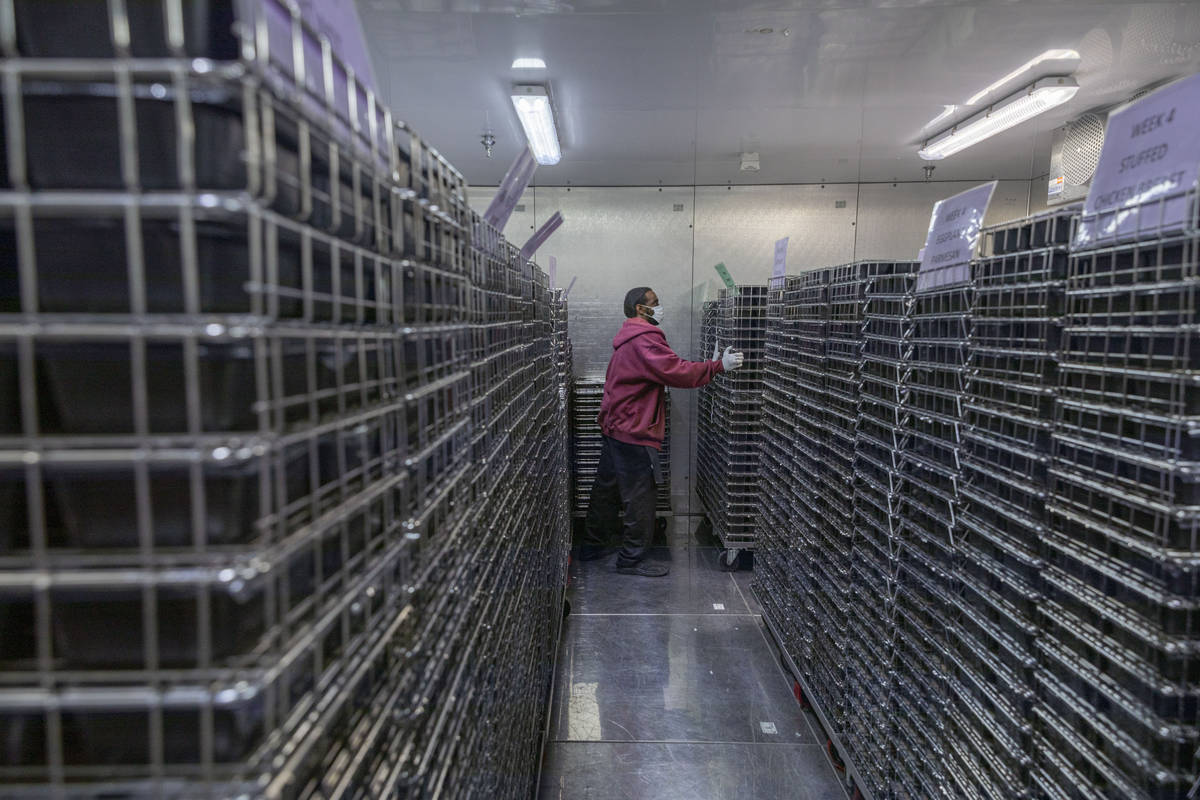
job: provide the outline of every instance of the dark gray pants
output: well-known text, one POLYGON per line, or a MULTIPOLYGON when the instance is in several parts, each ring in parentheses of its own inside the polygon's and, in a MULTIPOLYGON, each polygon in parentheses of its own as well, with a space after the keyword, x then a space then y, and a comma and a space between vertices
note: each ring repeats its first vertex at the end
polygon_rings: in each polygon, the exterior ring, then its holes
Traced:
POLYGON ((619 567, 634 565, 645 558, 654 534, 656 502, 655 464, 646 447, 624 443, 606 436, 603 439, 597 475, 592 488, 586 524, 585 544, 603 546, 617 526, 619 511, 624 512, 623 545, 616 560, 619 567))

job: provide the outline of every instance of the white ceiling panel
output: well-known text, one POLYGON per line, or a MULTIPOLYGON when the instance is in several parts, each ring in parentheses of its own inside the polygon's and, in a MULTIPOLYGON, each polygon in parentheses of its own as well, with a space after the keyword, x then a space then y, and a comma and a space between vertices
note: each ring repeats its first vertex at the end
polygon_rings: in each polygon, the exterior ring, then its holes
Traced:
POLYGON ((745 3, 730 0, 526 0, 357 0, 382 93, 394 113, 414 126, 479 186, 497 183, 524 140, 507 95, 513 82, 548 83, 561 132, 563 161, 536 174, 539 185, 756 184, 913 180, 924 176, 916 148, 924 138, 980 110, 962 106, 968 98, 1049 48, 1074 49, 1080 59, 1046 64, 998 89, 993 99, 1045 75, 1070 69, 1082 88, 1071 103, 935 165, 934 180, 1028 179, 1046 172, 1051 130, 1084 111, 1121 102, 1138 89, 1200 69, 1200 2, 1123 3, 1098 0, 1005 0, 961 2, 950 0, 800 0, 745 3), (547 70, 513 70, 514 57, 543 57, 547 70), (739 154, 760 152, 761 172, 741 172, 739 154), (498 141, 492 159, 487 159, 479 138, 489 124, 498 141), (949 106, 956 107, 933 129, 926 125, 949 106))

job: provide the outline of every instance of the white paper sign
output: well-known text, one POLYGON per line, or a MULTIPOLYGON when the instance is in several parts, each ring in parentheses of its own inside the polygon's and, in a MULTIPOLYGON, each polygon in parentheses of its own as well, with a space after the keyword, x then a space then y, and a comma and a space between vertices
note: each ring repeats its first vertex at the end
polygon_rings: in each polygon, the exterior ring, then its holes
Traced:
POLYGON ((557 261, 555 256, 549 256, 548 263, 548 275, 549 285, 551 289, 556 288, 557 284, 557 261))
POLYGON ((1085 203, 1084 214, 1076 233, 1075 247, 1093 246, 1099 242, 1133 238, 1142 233, 1157 234, 1181 230, 1189 215, 1187 192, 1196 187, 1200 166, 1200 73, 1163 88, 1110 116, 1097 169, 1085 203))
POLYGON ((772 279, 782 278, 786 272, 786 263, 788 242, 790 237, 785 237, 775 241, 774 262, 772 274, 772 279))
POLYGON ((938 202, 934 207, 918 274, 917 291, 923 291, 966 281, 969 277, 969 263, 975 254, 984 220, 997 182, 992 181, 938 202))

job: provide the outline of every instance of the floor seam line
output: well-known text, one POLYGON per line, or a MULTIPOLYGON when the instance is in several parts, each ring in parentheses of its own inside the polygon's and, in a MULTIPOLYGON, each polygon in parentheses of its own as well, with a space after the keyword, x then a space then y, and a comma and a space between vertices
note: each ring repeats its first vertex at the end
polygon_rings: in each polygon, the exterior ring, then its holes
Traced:
POLYGON ((785 742, 724 741, 682 740, 551 740, 548 744, 552 746, 559 745, 585 744, 628 745, 656 745, 671 744, 694 745, 713 745, 747 747, 752 746, 781 747, 814 747, 824 752, 825 746, 816 742, 785 742))
POLYGON ((577 612, 572 612, 571 616, 589 617, 630 616, 673 616, 696 617, 704 616, 709 617, 759 617, 762 615, 751 613, 693 612, 635 613, 613 612, 609 613, 597 612, 593 613, 577 612))

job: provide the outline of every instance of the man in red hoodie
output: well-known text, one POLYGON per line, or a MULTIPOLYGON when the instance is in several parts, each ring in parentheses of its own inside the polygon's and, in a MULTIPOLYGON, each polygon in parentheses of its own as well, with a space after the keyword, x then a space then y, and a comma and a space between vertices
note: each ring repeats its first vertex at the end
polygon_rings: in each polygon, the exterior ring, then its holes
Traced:
POLYGON ((599 418, 603 439, 598 471, 591 494, 587 519, 585 541, 580 553, 581 560, 592 560, 608 554, 604 541, 616 526, 619 508, 624 510, 623 546, 617 557, 617 572, 652 577, 668 575, 667 565, 645 563, 655 523, 656 483, 662 480, 658 460, 665 430, 664 387, 697 388, 709 383, 716 374, 741 367, 744 357, 728 348, 720 358, 715 351, 713 360, 697 362, 683 360, 670 348, 660 327, 664 312, 655 292, 648 287, 636 287, 625 296, 624 313, 627 319, 613 341, 614 352, 609 362, 599 418))

